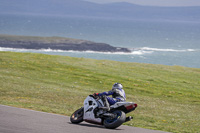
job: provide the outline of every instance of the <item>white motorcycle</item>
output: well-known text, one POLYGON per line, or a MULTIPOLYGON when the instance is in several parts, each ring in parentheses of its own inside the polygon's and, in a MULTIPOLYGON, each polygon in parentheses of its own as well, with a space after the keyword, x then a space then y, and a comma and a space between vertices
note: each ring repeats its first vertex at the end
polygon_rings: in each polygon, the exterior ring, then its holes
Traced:
POLYGON ((110 111, 106 111, 98 107, 103 107, 104 105, 102 99, 101 101, 101 97, 94 97, 93 95, 89 95, 84 101, 84 106, 77 110, 71 115, 70 120, 72 123, 77 124, 83 121, 91 123, 96 124, 104 125, 106 128, 113 129, 117 128, 125 122, 129 121, 134 118, 130 117, 132 116, 126 117, 126 115, 125 114, 130 112, 134 110, 137 106, 138 105, 132 102, 118 102, 113 105, 110 106, 110 111))

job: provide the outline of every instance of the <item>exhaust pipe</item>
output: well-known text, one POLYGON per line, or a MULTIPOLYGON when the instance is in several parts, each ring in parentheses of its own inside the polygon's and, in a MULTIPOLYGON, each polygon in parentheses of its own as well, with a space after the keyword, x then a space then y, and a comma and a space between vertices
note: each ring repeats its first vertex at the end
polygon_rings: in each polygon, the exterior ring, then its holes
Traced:
POLYGON ((125 122, 131 121, 133 118, 134 117, 130 116, 128 118, 127 116, 125 122))

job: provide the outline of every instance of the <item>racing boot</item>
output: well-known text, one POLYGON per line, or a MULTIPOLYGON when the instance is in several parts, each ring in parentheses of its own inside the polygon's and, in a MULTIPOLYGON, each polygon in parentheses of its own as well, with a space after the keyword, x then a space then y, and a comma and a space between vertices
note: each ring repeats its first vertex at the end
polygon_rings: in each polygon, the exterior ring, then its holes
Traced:
POLYGON ((107 99, 105 95, 103 95, 102 98, 103 104, 104 102, 104 107, 99 107, 99 109, 101 109, 105 111, 110 111, 110 107, 107 99))

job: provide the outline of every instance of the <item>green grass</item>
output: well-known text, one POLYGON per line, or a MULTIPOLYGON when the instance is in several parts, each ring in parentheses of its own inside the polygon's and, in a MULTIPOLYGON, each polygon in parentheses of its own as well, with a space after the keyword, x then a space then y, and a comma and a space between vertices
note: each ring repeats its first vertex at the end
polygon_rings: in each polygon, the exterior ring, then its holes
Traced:
POLYGON ((83 102, 87 95, 92 94, 95 92, 101 92, 110 90, 112 86, 115 82, 119 82, 123 84, 125 90, 127 95, 127 101, 132 101, 138 103, 138 108, 129 114, 135 118, 126 124, 131 126, 172 132, 193 133, 200 132, 200 69, 177 66, 169 66, 148 64, 128 63, 104 60, 98 60, 49 55, 28 53, 0 52, 0 104, 8 105, 18 107, 66 115, 70 116, 74 111, 83 105, 83 102))

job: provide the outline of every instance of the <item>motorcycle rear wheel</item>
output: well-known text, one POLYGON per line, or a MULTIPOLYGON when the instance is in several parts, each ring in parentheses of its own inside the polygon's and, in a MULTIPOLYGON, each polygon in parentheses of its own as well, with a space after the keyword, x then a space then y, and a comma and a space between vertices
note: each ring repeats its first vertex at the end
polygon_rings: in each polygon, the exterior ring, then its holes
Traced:
POLYGON ((124 123, 126 118, 126 116, 124 112, 119 110, 114 111, 112 113, 116 115, 116 117, 111 119, 112 118, 108 118, 104 119, 104 122, 103 123, 105 127, 110 129, 114 129, 118 127, 124 123))
POLYGON ((82 122, 83 121, 83 117, 84 111, 83 107, 77 110, 71 115, 70 120, 72 123, 77 124, 82 122))

